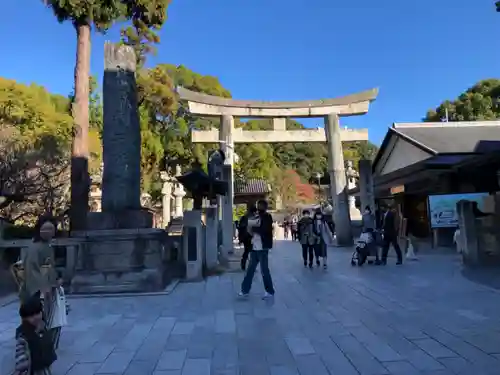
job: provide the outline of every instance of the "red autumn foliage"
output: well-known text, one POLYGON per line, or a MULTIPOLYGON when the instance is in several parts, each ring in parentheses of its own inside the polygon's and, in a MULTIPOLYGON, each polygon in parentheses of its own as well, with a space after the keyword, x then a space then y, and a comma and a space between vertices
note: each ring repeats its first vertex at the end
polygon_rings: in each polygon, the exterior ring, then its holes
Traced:
POLYGON ((294 170, 286 170, 283 175, 283 180, 282 180, 284 200, 291 202, 293 201, 298 202, 309 203, 315 201, 315 191, 313 186, 307 183, 303 183, 298 173, 294 170))

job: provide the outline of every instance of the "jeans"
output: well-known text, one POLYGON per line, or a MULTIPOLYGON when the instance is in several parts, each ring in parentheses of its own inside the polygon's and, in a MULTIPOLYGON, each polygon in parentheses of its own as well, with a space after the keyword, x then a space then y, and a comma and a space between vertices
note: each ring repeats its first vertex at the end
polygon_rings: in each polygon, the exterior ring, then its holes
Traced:
POLYGON ((314 255, 314 245, 306 244, 302 244, 302 255, 304 263, 305 264, 307 264, 308 263, 308 259, 309 257, 309 264, 313 265, 314 255))
POLYGON ((272 295, 274 295, 275 292, 272 279, 269 268, 268 259, 269 250, 260 250, 258 251, 250 251, 250 262, 248 268, 241 286, 241 290, 243 294, 247 294, 250 292, 255 272, 259 262, 262 275, 264 287, 266 292, 272 295))

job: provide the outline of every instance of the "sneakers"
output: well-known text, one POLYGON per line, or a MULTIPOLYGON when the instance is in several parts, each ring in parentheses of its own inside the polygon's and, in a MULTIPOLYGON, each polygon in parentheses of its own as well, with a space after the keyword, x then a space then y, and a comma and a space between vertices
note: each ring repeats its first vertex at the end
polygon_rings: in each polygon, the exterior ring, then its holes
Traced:
POLYGON ((267 300, 273 298, 274 296, 274 295, 267 292, 266 291, 262 298, 263 300, 267 300))
POLYGON ((250 295, 248 293, 244 293, 240 291, 238 294, 238 297, 241 298, 246 298, 250 295))

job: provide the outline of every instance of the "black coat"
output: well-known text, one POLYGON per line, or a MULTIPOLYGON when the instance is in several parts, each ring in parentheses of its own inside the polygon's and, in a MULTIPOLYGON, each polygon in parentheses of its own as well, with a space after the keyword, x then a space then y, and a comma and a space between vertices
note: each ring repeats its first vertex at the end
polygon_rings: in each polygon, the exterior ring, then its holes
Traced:
POLYGON ((397 216, 392 211, 388 211, 386 215, 384 214, 382 217, 382 228, 386 237, 393 237, 397 236, 397 230, 396 224, 397 216))
POLYGON ((263 248, 267 250, 272 249, 273 245, 273 220, 272 215, 267 212, 259 213, 260 221, 260 226, 253 228, 254 232, 260 235, 262 242, 263 248))

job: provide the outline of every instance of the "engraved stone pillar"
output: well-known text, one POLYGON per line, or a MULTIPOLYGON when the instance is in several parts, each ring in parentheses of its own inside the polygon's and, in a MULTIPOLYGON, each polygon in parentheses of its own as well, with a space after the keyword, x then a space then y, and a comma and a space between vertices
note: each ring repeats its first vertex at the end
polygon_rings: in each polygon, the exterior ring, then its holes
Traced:
POLYGON ((162 217, 163 227, 165 228, 169 225, 171 217, 171 210, 172 188, 172 182, 170 177, 167 172, 161 172, 160 178, 163 182, 162 191, 162 217))
POLYGON ((225 164, 223 167, 223 179, 228 182, 228 194, 222 198, 222 258, 225 259, 227 255, 233 252, 233 222, 234 178, 234 172, 233 168, 234 160, 234 145, 232 137, 234 126, 234 118, 229 115, 223 115, 221 118, 221 122, 219 136, 221 143, 221 148, 225 155, 225 164))
POLYGON ((103 129, 103 160, 104 164, 102 206, 104 212, 117 212, 129 210, 140 210, 140 180, 141 140, 140 127, 137 106, 137 91, 135 75, 136 65, 136 57, 133 49, 129 46, 117 45, 113 43, 106 43, 104 48, 105 60, 105 67, 103 89, 104 124, 103 129))
POLYGON ((330 191, 333 204, 333 216, 335 223, 337 244, 340 246, 352 246, 353 242, 348 200, 347 197, 347 184, 344 163, 341 139, 341 134, 339 124, 339 118, 337 114, 331 114, 325 117, 325 129, 327 141, 328 155, 328 166, 330 177, 330 191))
POLYGON ((375 212, 375 206, 374 191, 372 171, 372 164, 371 160, 364 159, 359 161, 358 167, 359 173, 359 181, 360 193, 361 209, 363 211, 367 205, 370 207, 373 213, 375 212))

